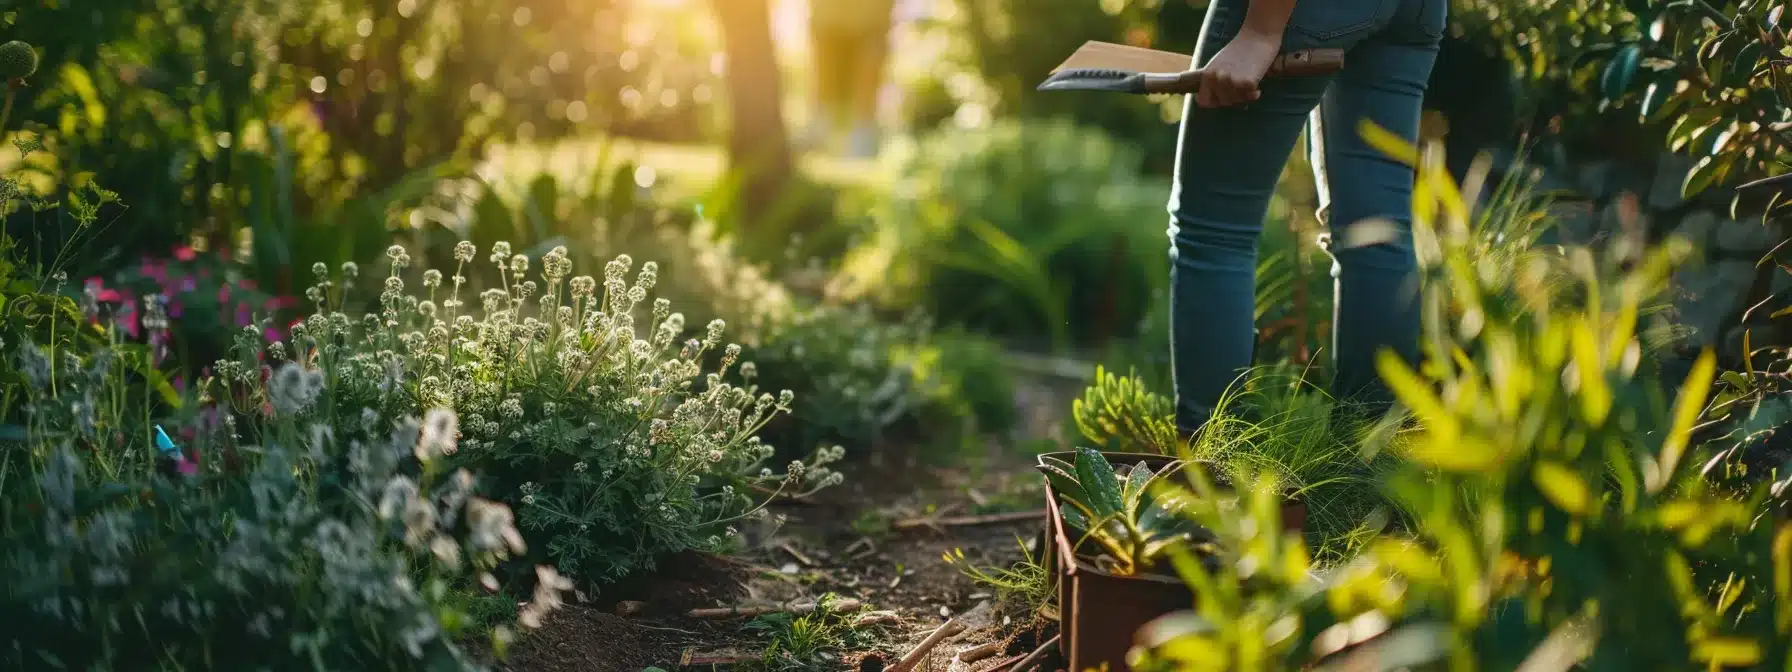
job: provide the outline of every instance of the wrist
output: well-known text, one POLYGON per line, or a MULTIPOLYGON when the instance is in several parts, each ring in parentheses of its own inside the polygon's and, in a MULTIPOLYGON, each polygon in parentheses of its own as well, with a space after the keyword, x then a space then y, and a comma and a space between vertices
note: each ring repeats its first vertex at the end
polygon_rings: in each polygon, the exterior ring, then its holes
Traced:
POLYGON ((1239 36, 1253 41, 1268 42, 1279 46, 1284 36, 1284 32, 1281 26, 1273 26, 1255 25, 1254 22, 1246 21, 1241 27, 1239 36))

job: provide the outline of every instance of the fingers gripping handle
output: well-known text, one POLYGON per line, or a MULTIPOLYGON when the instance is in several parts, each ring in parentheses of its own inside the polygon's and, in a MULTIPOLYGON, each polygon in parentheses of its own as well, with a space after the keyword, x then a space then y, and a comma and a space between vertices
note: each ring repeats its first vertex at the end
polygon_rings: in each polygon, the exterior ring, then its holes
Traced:
MULTIPOLYGON (((1322 75, 1335 73, 1343 68, 1345 60, 1344 49, 1308 49, 1281 54, 1272 63, 1267 73, 1269 77, 1322 75)), ((1203 72, 1199 69, 1171 74, 1144 74, 1144 87, 1147 93, 1160 94, 1189 94, 1198 91, 1203 72)))

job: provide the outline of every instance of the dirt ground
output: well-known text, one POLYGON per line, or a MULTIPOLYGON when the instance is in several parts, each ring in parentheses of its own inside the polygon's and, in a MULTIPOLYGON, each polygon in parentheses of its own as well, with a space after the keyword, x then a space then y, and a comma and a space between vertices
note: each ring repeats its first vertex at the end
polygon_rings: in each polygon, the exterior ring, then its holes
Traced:
MULTIPOLYGON (((523 638, 496 669, 541 672, 640 672, 645 669, 751 670, 767 647, 765 638, 747 628, 748 616, 693 617, 690 610, 745 605, 809 604, 824 596, 857 599, 879 623, 858 629, 875 641, 856 650, 841 651, 817 669, 881 672, 948 621, 961 627, 914 672, 984 672, 1018 660, 1049 635, 1031 614, 998 603, 995 596, 942 557, 961 550, 970 565, 1005 567, 1021 559, 1024 546, 1036 552, 1041 524, 1042 485, 1025 453, 992 445, 987 453, 946 469, 924 465, 913 450, 882 447, 842 466, 847 482, 808 501, 778 504, 773 511, 784 516, 782 526, 743 530, 750 550, 733 559, 694 555, 670 559, 651 580, 614 590, 604 599, 564 606, 542 629, 523 638), (973 665, 954 660, 955 655, 976 649, 983 653, 973 665)), ((1071 389, 1035 388, 1018 399, 1035 435, 1068 409, 1071 389)))

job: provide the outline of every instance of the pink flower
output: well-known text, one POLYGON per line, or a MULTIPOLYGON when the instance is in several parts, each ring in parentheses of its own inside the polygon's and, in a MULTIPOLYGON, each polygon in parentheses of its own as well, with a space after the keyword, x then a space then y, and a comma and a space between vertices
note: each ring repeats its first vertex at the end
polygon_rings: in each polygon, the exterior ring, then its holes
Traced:
POLYGON ((179 474, 186 476, 192 476, 198 474, 198 465, 197 463, 182 456, 176 463, 176 468, 179 474))
POLYGON ((136 299, 132 298, 125 300, 121 313, 121 319, 128 335, 133 339, 141 337, 141 326, 138 318, 137 303, 136 299))
POLYGON ((182 245, 177 247, 174 252, 175 259, 185 262, 193 261, 196 257, 196 253, 191 246, 182 245))

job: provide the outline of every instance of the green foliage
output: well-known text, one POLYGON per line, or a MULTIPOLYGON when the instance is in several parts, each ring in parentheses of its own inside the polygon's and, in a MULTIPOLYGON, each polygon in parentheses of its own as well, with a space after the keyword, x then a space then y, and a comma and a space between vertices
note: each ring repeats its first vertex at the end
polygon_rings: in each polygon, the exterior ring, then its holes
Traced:
POLYGON ((720 232, 715 221, 670 206, 663 189, 641 191, 634 182, 635 165, 611 159, 605 143, 592 170, 581 179, 541 172, 519 184, 480 185, 470 227, 474 241, 499 240, 512 233, 520 250, 545 250, 557 244, 569 247, 576 263, 629 250, 655 248, 664 251, 657 293, 688 309, 691 320, 724 319, 743 344, 742 362, 753 362, 760 387, 792 390, 797 397, 790 414, 774 420, 761 434, 769 442, 792 450, 830 441, 864 445, 898 434, 931 441, 1007 429, 1013 422, 1011 380, 991 342, 975 335, 934 335, 929 321, 914 313, 894 321, 864 306, 811 300, 798 292, 800 276, 820 269, 771 266, 750 261, 737 249, 737 238, 720 232))
POLYGON ((1518 102, 1541 118, 1559 115, 1562 138, 1610 135, 1615 117, 1606 111, 1620 111, 1642 128, 1640 139, 1691 158, 1695 164, 1683 183, 1683 195, 1693 197, 1712 189, 1785 172, 1789 115, 1786 99, 1792 92, 1792 62, 1784 56, 1788 30, 1782 4, 1757 0, 1627 0, 1623 3, 1585 0, 1545 3, 1510 3, 1497 0, 1454 0, 1452 18, 1479 43, 1495 47, 1512 66, 1517 89, 1538 92, 1518 102))
POLYGON ((748 665, 747 669, 768 672, 805 672, 837 669, 841 652, 861 649, 872 643, 872 633, 856 626, 855 619, 863 612, 838 610, 835 595, 823 595, 814 611, 798 616, 787 613, 775 613, 758 617, 747 626, 747 630, 758 633, 768 641, 760 660, 748 665))
POLYGON ((1326 575, 1313 574, 1303 548, 1279 531, 1273 480, 1231 502, 1195 478, 1188 508, 1227 553, 1217 572, 1192 561, 1177 566, 1197 593, 1197 610, 1162 621, 1141 638, 1144 669, 1298 669, 1319 660, 1351 668, 1373 660, 1419 669, 1547 668, 1636 669, 1643 667, 1776 669, 1792 661, 1792 618, 1784 605, 1792 590, 1783 569, 1792 556, 1792 528, 1758 514, 1771 494, 1765 486, 1733 497, 1711 487, 1696 469, 1705 451, 1689 441, 1716 367, 1707 353, 1670 402, 1642 358, 1639 317, 1663 290, 1673 268, 1689 251, 1681 240, 1648 249, 1638 241, 1532 257, 1515 273, 1504 273, 1482 253, 1485 242, 1439 162, 1370 132, 1369 139, 1418 164, 1421 185, 1415 201, 1424 279, 1426 361, 1415 371, 1388 355, 1381 372, 1420 425, 1393 449, 1406 461, 1387 483, 1391 494, 1414 513, 1409 530, 1377 539, 1354 562, 1326 575))
POLYGON ((1049 455, 1041 456, 1039 466, 1065 506, 1060 508, 1068 534, 1081 534, 1098 545, 1102 552, 1098 559, 1116 574, 1130 575, 1149 571, 1170 548, 1194 542, 1199 530, 1177 514, 1184 503, 1180 498, 1160 496, 1151 489, 1175 470, 1175 464, 1154 472, 1145 462, 1117 469, 1099 451, 1083 447, 1077 451, 1074 464, 1049 455))
POLYGON ((631 284, 632 260, 624 255, 606 265, 602 279, 571 275, 572 264, 561 247, 546 253, 531 276, 531 260, 499 242, 485 260, 497 280, 469 306, 466 274, 476 269, 476 247, 465 241, 455 248, 452 276, 433 269, 409 276, 410 256, 402 247, 391 247, 378 310, 359 315, 342 311, 344 296, 326 267, 317 266, 318 283, 307 294, 318 307, 284 342, 262 343, 258 336, 245 337, 232 361, 220 361, 202 389, 244 414, 266 404, 278 412, 307 412, 317 397, 277 385, 265 393, 245 389, 263 356, 281 363, 275 382, 309 371, 329 382, 320 410, 350 422, 363 413, 385 415, 441 407, 460 413, 458 452, 444 459, 484 474, 486 491, 512 504, 543 555, 569 574, 598 586, 652 566, 656 558, 687 549, 723 550, 733 533, 728 524, 763 511, 755 495, 799 494, 840 481, 823 465, 841 456, 838 448, 824 449, 810 462, 793 461, 782 475, 761 466, 775 451, 754 434, 773 418, 788 411, 794 395, 760 393, 746 370, 747 387, 728 382, 741 348, 722 344, 724 323, 714 320, 694 339, 666 299, 648 301, 659 276, 656 263, 644 263, 631 284), (719 351, 719 365, 706 369, 706 356, 719 351), (407 276, 421 289, 405 292, 407 276))
POLYGON ((1098 366, 1094 381, 1073 404, 1073 417, 1083 436, 1097 446, 1113 452, 1142 452, 1166 455, 1175 454, 1181 445, 1174 421, 1174 408, 1170 399, 1151 391, 1135 372, 1121 378, 1098 366))
MULTIPOLYGON (((955 119, 1014 118, 1034 120, 1065 119, 1102 129, 1137 145, 1153 168, 1172 166, 1175 144, 1167 141, 1168 124, 1183 101, 1175 97, 1147 102, 1124 96, 1067 96, 1035 89, 1062 59, 1090 39, 1193 52, 1193 28, 1180 31, 1183 39, 1154 44, 1152 26, 1159 11, 1182 1, 1132 0, 1089 2, 1082 0, 952 0, 938 19, 922 27, 922 36, 945 44, 944 56, 931 64, 918 81, 906 83, 914 92, 907 120, 916 129, 929 130, 955 119)), ((1199 27, 1200 16, 1181 17, 1199 27)), ((1168 24, 1164 32, 1178 32, 1168 24)))
POLYGON ((872 239, 849 253, 834 290, 847 298, 867 297, 896 308, 922 307, 943 324, 965 326, 1043 347, 1090 345, 1125 336, 1139 323, 1168 268, 1163 236, 1138 223, 1162 220, 1162 186, 1140 178, 1137 152, 1100 133, 1060 122, 1001 122, 989 128, 943 131, 924 137, 912 152, 894 154, 901 181, 868 212, 875 225, 872 239))
POLYGON ((771 326, 759 345, 746 352, 763 384, 801 390, 807 395, 793 407, 792 419, 797 425, 784 441, 800 446, 818 441, 844 441, 859 445, 872 442, 900 421, 911 417, 926 400, 913 371, 913 365, 903 357, 902 348, 926 344, 930 326, 918 317, 895 323, 882 323, 866 306, 845 309, 822 307, 804 310, 771 326))
POLYGON ((1029 549, 1026 541, 1016 538, 1022 558, 1007 567, 984 567, 971 564, 962 549, 957 548, 943 554, 943 560, 947 563, 958 567, 962 573, 976 582, 989 587, 995 591, 997 599, 1004 605, 1012 607, 1019 606, 1021 613, 1032 614, 1038 611, 1054 597, 1050 574, 1053 569, 1043 566, 1029 549))
MULTIPOLYGON (((700 139, 718 78, 698 26, 654 15, 668 11, 631 0, 604 0, 550 6, 521 0, 383 1, 335 0, 304 8, 272 0, 108 0, 97 3, 25 3, 0 14, 0 31, 27 35, 42 49, 43 67, 28 89, 19 89, 17 113, 58 147, 58 162, 35 168, 48 183, 74 182, 89 172, 119 189, 141 218, 139 226, 109 230, 74 273, 82 276, 110 272, 133 250, 167 249, 197 235, 214 250, 234 248, 253 232, 258 253, 278 234, 287 245, 327 248, 331 256, 264 259, 268 267, 307 268, 312 261, 339 262, 365 258, 386 242, 345 250, 355 238, 415 224, 366 201, 408 190, 417 174, 481 159, 494 142, 530 143, 594 129, 700 139)), ((302 277, 266 286, 295 291, 306 282, 302 277)), ((30 227, 14 218, 8 225, 16 235, 30 227)))
MULTIPOLYGON (((0 648, 9 667, 50 666, 97 669, 136 665, 147 660, 178 667, 281 667, 298 657, 320 667, 376 666, 385 669, 472 669, 455 641, 475 621, 452 591, 486 580, 499 561, 525 550, 507 507, 475 496, 472 474, 448 469, 432 455, 454 451, 453 413, 436 409, 421 424, 414 418, 373 415, 351 423, 319 424, 286 412, 233 415, 223 422, 207 399, 196 424, 175 432, 182 445, 152 446, 151 408, 124 405, 141 384, 122 377, 118 364, 136 354, 109 344, 63 339, 48 354, 27 336, 3 370, 25 382, 8 393, 31 420, 28 432, 4 438, 7 460, 0 467, 0 516, 6 548, 0 561, 0 611, 11 625, 0 648), (231 435, 258 440, 251 446, 231 435)), ((536 595, 518 615, 530 626, 558 605, 564 579, 541 567, 536 595)), ((284 371, 271 385, 298 385, 309 395, 323 384, 315 375, 284 371)), ((483 620, 500 655, 512 632, 504 619, 483 620)))

